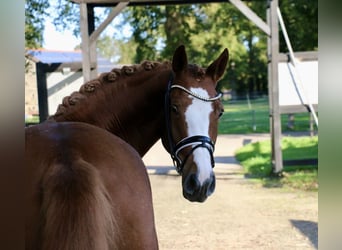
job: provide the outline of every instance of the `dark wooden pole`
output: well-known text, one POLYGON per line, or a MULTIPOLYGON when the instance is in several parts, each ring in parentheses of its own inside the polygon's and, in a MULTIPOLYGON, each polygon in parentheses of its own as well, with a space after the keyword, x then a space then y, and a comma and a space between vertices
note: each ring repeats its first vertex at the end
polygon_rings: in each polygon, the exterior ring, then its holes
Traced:
POLYGON ((40 122, 42 122, 46 120, 48 116, 48 100, 47 81, 45 67, 46 66, 42 63, 40 62, 36 64, 36 70, 37 84, 38 98, 39 116, 40 122))
POLYGON ((88 19, 87 17, 88 23, 88 29, 89 49, 91 66, 94 65, 96 66, 94 68, 90 67, 90 79, 93 79, 97 77, 97 59, 96 44, 96 40, 93 42, 91 42, 90 38, 93 33, 95 30, 95 21, 94 6, 90 4, 88 4, 87 7, 87 11, 88 19))

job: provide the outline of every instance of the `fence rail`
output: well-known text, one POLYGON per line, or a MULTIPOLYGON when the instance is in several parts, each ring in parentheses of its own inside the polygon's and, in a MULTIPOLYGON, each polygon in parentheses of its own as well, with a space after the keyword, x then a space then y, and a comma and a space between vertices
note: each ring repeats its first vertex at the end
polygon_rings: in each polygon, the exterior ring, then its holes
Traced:
MULTIPOLYGON (((260 98, 258 99, 247 100, 224 101, 223 103, 225 107, 225 112, 220 121, 219 126, 219 134, 234 134, 257 133, 267 133, 270 131, 269 110, 268 102, 266 98, 260 98)), ((314 124, 310 113, 306 112, 305 113, 287 114, 282 114, 281 116, 282 132, 309 132, 313 135, 317 132, 317 128, 314 124)))

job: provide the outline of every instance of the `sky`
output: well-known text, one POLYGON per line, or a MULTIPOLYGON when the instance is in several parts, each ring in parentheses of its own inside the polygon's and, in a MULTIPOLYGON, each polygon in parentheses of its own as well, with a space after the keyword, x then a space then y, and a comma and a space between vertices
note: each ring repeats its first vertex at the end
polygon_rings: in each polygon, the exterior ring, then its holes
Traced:
MULTIPOLYGON (((57 31, 50 18, 46 18, 45 24, 44 37, 43 49, 53 50, 72 51, 75 47, 81 43, 81 37, 74 37, 72 30, 57 31)), ((115 36, 117 38, 128 37, 132 35, 131 27, 128 24, 123 26, 121 31, 115 29, 113 25, 119 24, 122 20, 119 14, 112 22, 104 31, 103 33, 107 34, 111 36, 115 36)), ((95 8, 95 16, 97 10, 95 8)), ((100 10, 99 14, 102 11, 100 10)))
POLYGON ((55 50, 70 51, 74 50, 75 47, 81 43, 81 39, 77 38, 73 35, 71 30, 65 30, 62 32, 57 31, 51 21, 46 20, 45 24, 44 37, 44 41, 43 48, 50 50, 55 50))

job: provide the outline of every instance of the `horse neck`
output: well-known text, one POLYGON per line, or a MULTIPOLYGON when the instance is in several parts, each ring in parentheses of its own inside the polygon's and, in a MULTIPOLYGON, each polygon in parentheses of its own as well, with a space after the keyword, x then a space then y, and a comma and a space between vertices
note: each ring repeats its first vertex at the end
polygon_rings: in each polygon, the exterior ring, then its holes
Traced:
POLYGON ((165 94, 171 71, 168 65, 160 70, 138 73, 119 79, 119 81, 110 84, 104 83, 100 83, 101 87, 96 86, 96 80, 87 83, 82 86, 79 92, 74 93, 70 96, 64 98, 63 104, 59 106, 58 110, 55 115, 48 119, 59 122, 66 121, 75 121, 88 123, 105 129, 123 139, 136 149, 138 153, 142 156, 148 151, 163 134, 165 129, 164 105, 165 94), (85 98, 82 97, 82 91, 94 85, 95 92, 85 98))
POLYGON ((143 84, 135 85, 126 85, 128 86, 125 91, 120 94, 120 99, 122 99, 122 104, 115 108, 115 112, 114 122, 112 121, 115 125, 108 129, 112 133, 117 135, 123 139, 135 148, 142 157, 161 137, 165 131, 165 122, 164 109, 165 95, 171 72, 169 69, 154 75, 146 77, 143 84))

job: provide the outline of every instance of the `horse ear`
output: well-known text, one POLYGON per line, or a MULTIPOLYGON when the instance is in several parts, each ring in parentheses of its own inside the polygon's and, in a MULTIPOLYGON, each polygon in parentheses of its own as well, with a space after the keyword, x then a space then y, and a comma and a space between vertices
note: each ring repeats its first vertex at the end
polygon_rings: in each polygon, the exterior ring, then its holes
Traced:
POLYGON ((210 65, 207 69, 206 72, 207 75, 211 77, 214 81, 215 83, 221 78, 225 71, 227 64, 229 56, 229 53, 227 48, 224 49, 224 50, 218 58, 212 63, 210 65))
POLYGON ((188 61, 187 62, 187 57, 184 45, 182 45, 178 47, 174 53, 173 57, 172 66, 174 72, 176 73, 184 70, 187 69, 188 61))

